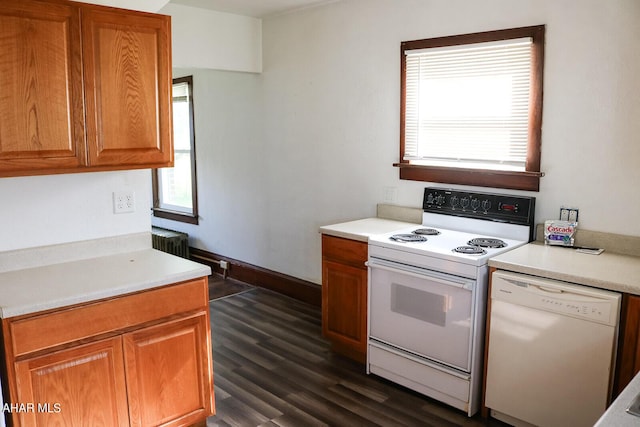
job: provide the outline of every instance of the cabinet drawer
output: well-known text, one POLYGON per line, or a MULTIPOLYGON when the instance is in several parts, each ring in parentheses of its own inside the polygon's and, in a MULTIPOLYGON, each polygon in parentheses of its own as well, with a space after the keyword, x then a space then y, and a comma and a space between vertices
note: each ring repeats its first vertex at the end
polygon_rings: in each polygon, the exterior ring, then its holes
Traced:
POLYGON ((85 304, 35 315, 5 319, 4 330, 10 332, 4 342, 12 348, 14 357, 69 343, 91 337, 124 329, 177 314, 201 309, 208 306, 208 286, 206 277, 195 280, 105 300, 85 304))
POLYGON ((367 260, 368 254, 368 248, 367 243, 348 239, 324 235, 322 237, 322 252, 323 258, 343 262, 358 267, 365 268, 364 264, 367 260))

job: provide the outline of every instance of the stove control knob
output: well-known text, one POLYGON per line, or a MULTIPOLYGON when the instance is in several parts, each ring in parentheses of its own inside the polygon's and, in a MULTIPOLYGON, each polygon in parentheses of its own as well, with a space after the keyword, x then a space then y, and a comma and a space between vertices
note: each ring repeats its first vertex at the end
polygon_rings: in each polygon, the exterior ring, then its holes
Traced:
POLYGON ((469 198, 467 197, 465 197, 460 200, 460 203, 463 209, 465 209, 469 206, 470 202, 469 198))
POLYGON ((491 202, 488 200, 484 200, 482 203, 482 207, 486 214, 491 207, 491 202))
POLYGON ((471 206, 474 211, 475 211, 479 208, 480 204, 480 202, 479 200, 474 198, 474 199, 471 200, 471 206))
POLYGON ((444 204, 445 202, 445 197, 442 195, 438 195, 436 198, 436 204, 440 206, 444 204))
POLYGON ((459 201, 457 196, 453 195, 450 199, 450 203, 453 209, 454 208, 458 205, 458 203, 459 201))
POLYGON ((427 197, 427 204, 431 204, 430 205, 434 203, 434 198, 432 194, 430 192, 427 197))

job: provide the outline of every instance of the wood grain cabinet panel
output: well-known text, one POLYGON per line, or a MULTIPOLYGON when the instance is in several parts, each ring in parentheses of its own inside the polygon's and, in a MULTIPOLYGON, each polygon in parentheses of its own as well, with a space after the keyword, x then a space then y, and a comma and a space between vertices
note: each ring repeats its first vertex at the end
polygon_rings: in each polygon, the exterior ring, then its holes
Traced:
POLYGON ((363 307, 362 288, 366 286, 367 274, 361 269, 325 260, 324 271, 325 282, 327 286, 326 291, 327 301, 326 308, 325 337, 351 341, 355 344, 360 343, 366 338, 363 334, 363 328, 366 332, 365 323, 360 315, 362 312, 366 313, 366 307, 363 307))
POLYGON ((0 176, 13 176, 161 167, 173 165, 172 121, 171 33, 169 16, 131 11, 62 0, 2 0, 0 6, 0 176))
POLYGON ((110 299, 40 314, 16 317, 8 325, 13 340, 12 346, 15 357, 78 341, 102 334, 122 330, 133 325, 156 321, 164 317, 201 309, 203 302, 208 300, 207 294, 208 290, 206 279, 199 279, 130 295, 125 298, 110 299))
POLYGON ((23 170, 41 170, 53 168, 74 168, 86 164, 82 78, 80 47, 80 14, 78 8, 70 5, 35 1, 2 1, 0 5, 0 138, 0 171, 8 173, 23 170))
POLYGON ((34 403, 33 410, 9 413, 13 426, 46 426, 50 425, 91 426, 183 426, 203 421, 215 412, 213 386, 213 367, 210 332, 207 278, 194 280, 86 304, 2 320, 3 351, 7 384, 4 395, 5 401, 17 403, 34 403), (46 330, 49 339, 45 339, 40 329, 46 328, 47 318, 54 327, 46 330), (37 404, 49 405, 39 412, 37 404), (56 330, 61 330, 60 339, 56 341, 56 330), (80 331, 70 333, 69 328, 80 331), (32 340, 36 345, 27 345, 32 340))
POLYGON ((368 276, 365 264, 368 252, 367 243, 324 235, 322 239, 323 250, 322 271, 322 325, 323 335, 332 342, 332 350, 361 363, 365 363, 367 346, 367 282, 368 276))
POLYGON ((122 426, 128 426, 127 399, 123 362, 122 339, 117 337, 21 361, 16 363, 17 380, 20 385, 17 402, 32 403, 37 407, 18 413, 22 426, 59 426, 63 425, 122 426))
POLYGON ((623 293, 619 338, 618 353, 613 391, 613 399, 619 395, 619 394, 640 371, 640 297, 623 293))
POLYGON ((170 426, 187 425, 204 418, 214 412, 211 385, 209 379, 212 375, 211 362, 207 348, 210 342, 207 331, 208 317, 204 312, 195 316, 151 327, 125 335, 124 339, 127 381, 130 398, 130 417, 132 426, 146 426, 157 425, 170 426))
POLYGON ((162 165, 172 162, 171 85, 170 34, 170 22, 166 16, 146 14, 124 14, 119 10, 85 8, 83 12, 82 23, 84 71, 87 97, 87 124, 89 163, 95 166, 116 165, 162 165))

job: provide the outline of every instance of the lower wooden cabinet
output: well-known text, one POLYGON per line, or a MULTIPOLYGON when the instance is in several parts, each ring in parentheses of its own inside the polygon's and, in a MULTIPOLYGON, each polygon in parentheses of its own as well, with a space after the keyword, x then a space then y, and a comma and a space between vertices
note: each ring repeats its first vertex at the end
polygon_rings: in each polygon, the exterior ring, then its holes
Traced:
POLYGON ((209 405, 211 394, 208 365, 209 361, 207 349, 202 343, 207 343, 208 330, 208 316, 201 314, 158 325, 128 334, 124 335, 125 364, 130 411, 131 424, 140 426, 163 425, 171 421, 176 425, 189 425, 201 419, 209 405))
POLYGON ((19 413, 19 425, 30 426, 63 425, 74 426, 85 425, 128 426, 127 393, 125 386, 125 376, 122 341, 120 336, 91 343, 31 358, 15 363, 17 381, 19 385, 17 399, 12 399, 12 403, 32 404, 33 408, 25 408, 24 412, 19 413))
POLYGON ((213 376, 209 315, 207 278, 194 280, 125 296, 32 315, 3 319, 3 339, 9 388, 5 401, 33 406, 10 414, 14 426, 82 425, 101 426, 184 426, 202 421, 214 413, 213 376))
POLYGON ((640 297, 627 294, 623 294, 620 324, 618 354, 613 391, 613 398, 615 398, 628 384, 634 376, 640 372, 640 297))
POLYGON ((323 235, 322 240, 322 325, 323 335, 331 341, 333 351, 337 352, 361 363, 366 363, 367 339, 367 269, 365 265, 368 252, 367 244, 363 242, 323 235))

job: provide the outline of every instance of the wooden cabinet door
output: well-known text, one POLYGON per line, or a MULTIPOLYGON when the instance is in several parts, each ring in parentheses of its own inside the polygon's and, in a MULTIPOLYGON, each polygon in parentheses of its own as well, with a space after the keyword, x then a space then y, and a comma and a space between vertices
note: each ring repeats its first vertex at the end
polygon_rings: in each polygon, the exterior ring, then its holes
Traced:
POLYGON ((120 10, 96 7, 84 7, 82 13, 83 57, 87 114, 86 119, 89 162, 91 166, 134 166, 138 165, 159 166, 171 165, 173 161, 172 126, 172 106, 170 16, 124 12, 120 10))
POLYGON ((356 267, 324 259, 323 264, 322 295, 323 335, 332 341, 333 349, 362 363, 366 361, 367 335, 367 270, 363 267, 356 267))
POLYGON ((125 385, 122 338, 116 337, 20 361, 15 363, 18 394, 16 402, 33 404, 34 408, 12 414, 17 425, 28 426, 78 426, 82 425, 101 426, 128 426, 127 395, 125 385))
POLYGON ((25 0, 3 0, 0 4, 0 176, 9 176, 14 171, 75 168, 86 163, 80 39, 80 13, 77 7, 65 4, 25 0))
POLYGON ((617 362, 616 367, 616 372, 612 399, 618 396, 640 370, 640 297, 624 293, 622 302, 621 317, 617 362))
POLYGON ((213 391, 213 369, 207 346, 211 345, 208 311, 199 314, 150 327, 124 335, 125 361, 127 384, 129 396, 131 426, 170 425, 186 425, 199 421, 214 413, 213 391))

